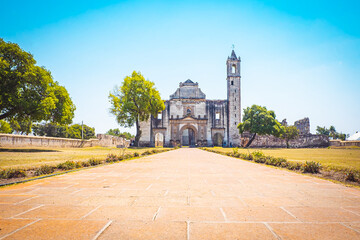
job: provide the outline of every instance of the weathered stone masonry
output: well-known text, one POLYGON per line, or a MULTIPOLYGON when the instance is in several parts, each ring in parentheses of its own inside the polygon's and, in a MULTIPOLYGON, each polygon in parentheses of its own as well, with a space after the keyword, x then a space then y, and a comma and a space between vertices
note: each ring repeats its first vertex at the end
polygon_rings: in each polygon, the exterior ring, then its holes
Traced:
POLYGON ((130 142, 124 138, 118 137, 102 134, 98 134, 96 139, 83 140, 79 139, 60 138, 54 137, 30 136, 17 135, 9 134, 0 134, 0 147, 45 147, 66 148, 70 148, 91 147, 95 146, 112 147, 128 147, 130 142))
MULTIPOLYGON (((310 133, 310 123, 309 118, 305 118, 294 122, 294 126, 298 128, 299 132, 299 136, 297 139, 291 140, 289 142, 290 147, 295 148, 300 148, 321 147, 325 147, 329 146, 330 142, 329 141, 329 137, 325 135, 315 135, 310 133)), ((249 147, 256 148, 283 148, 287 147, 285 139, 278 138, 270 135, 257 135, 252 143, 249 147)), ((247 133, 243 133, 241 137, 243 142, 245 143, 251 138, 251 134, 247 133)), ((287 126, 286 118, 280 124, 287 126)))
POLYGON ((211 146, 213 145, 240 146, 240 137, 237 125, 241 120, 241 109, 240 62, 240 57, 238 58, 233 50, 231 55, 227 60, 227 100, 207 100, 205 95, 199 87, 198 83, 188 80, 179 84, 179 88, 171 95, 169 100, 165 101, 165 110, 155 117, 152 116, 148 121, 140 123, 142 134, 140 141, 140 145, 145 146, 150 146, 159 145, 158 142, 162 142, 166 146, 183 145, 196 146, 211 146))
MULTIPOLYGON (((240 57, 238 58, 233 50, 226 62, 227 68, 227 100, 207 100, 205 95, 199 87, 198 83, 188 80, 179 84, 179 88, 171 95, 169 100, 165 101, 165 109, 155 117, 152 116, 148 121, 139 123, 142 133, 140 140, 140 146, 173 146, 177 145, 202 146, 241 146, 241 141, 246 142, 248 136, 245 133, 241 138, 237 126, 241 121, 241 90, 240 57)), ((330 145, 328 137, 310 134, 310 122, 308 117, 295 122, 294 125, 300 130, 300 135, 298 139, 290 141, 290 147, 322 147, 330 145)), ((285 140, 269 136, 257 136, 250 147, 286 147, 285 140)), ((287 125, 286 118, 281 123, 287 125)))

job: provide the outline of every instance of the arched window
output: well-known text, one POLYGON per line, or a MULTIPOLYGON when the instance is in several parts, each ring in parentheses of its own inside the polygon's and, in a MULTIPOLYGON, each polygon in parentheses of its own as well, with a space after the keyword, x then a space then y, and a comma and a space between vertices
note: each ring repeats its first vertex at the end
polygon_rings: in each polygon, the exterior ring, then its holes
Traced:
POLYGON ((232 67, 231 72, 234 73, 236 72, 236 65, 232 65, 232 67))
POLYGON ((191 113, 191 109, 189 107, 187 110, 187 114, 190 115, 191 113))

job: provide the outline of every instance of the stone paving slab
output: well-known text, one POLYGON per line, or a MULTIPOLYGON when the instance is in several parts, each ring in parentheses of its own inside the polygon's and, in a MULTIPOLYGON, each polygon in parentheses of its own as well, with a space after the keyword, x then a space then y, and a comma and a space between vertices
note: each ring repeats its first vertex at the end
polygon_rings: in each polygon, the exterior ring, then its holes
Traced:
POLYGON ((185 239, 356 239, 360 239, 360 190, 324 180, 229 157, 194 149, 185 148, 133 160, 89 169, 7 187, 0 189, 0 239, 185 239))

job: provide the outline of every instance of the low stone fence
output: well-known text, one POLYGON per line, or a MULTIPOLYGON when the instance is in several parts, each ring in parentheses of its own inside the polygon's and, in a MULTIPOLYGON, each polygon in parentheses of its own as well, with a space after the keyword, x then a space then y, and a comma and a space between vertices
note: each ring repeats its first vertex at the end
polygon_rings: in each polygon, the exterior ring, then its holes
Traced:
POLYGON ((79 139, 61 138, 52 137, 34 136, 29 136, 9 134, 0 134, 0 147, 43 147, 66 148, 72 148, 91 147, 95 146, 110 147, 115 147, 119 146, 128 147, 131 142, 123 138, 109 135, 102 134, 98 134, 96 139, 83 140, 79 139))
POLYGON ((330 146, 356 146, 360 147, 360 141, 358 140, 354 141, 350 141, 334 140, 330 140, 330 146))
MULTIPOLYGON (((288 141, 291 148, 302 148, 323 147, 328 147, 329 145, 329 140, 328 136, 324 135, 319 135, 308 134, 304 135, 300 135, 297 139, 288 141)), ((255 148, 286 148, 286 141, 283 139, 279 138, 269 135, 257 135, 254 140, 250 146, 250 147, 255 148)), ((250 134, 243 134, 242 137, 242 141, 246 141, 250 138, 250 134)))

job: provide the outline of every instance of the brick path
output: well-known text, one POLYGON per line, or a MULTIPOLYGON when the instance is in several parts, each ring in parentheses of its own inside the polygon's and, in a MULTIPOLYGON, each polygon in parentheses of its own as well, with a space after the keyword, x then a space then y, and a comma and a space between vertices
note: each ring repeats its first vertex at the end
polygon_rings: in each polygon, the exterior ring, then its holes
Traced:
POLYGON ((327 181, 211 153, 196 149, 180 149, 139 159, 81 171, 0 189, 0 239, 192 239, 302 239, 360 239, 360 190, 347 187, 327 181))

